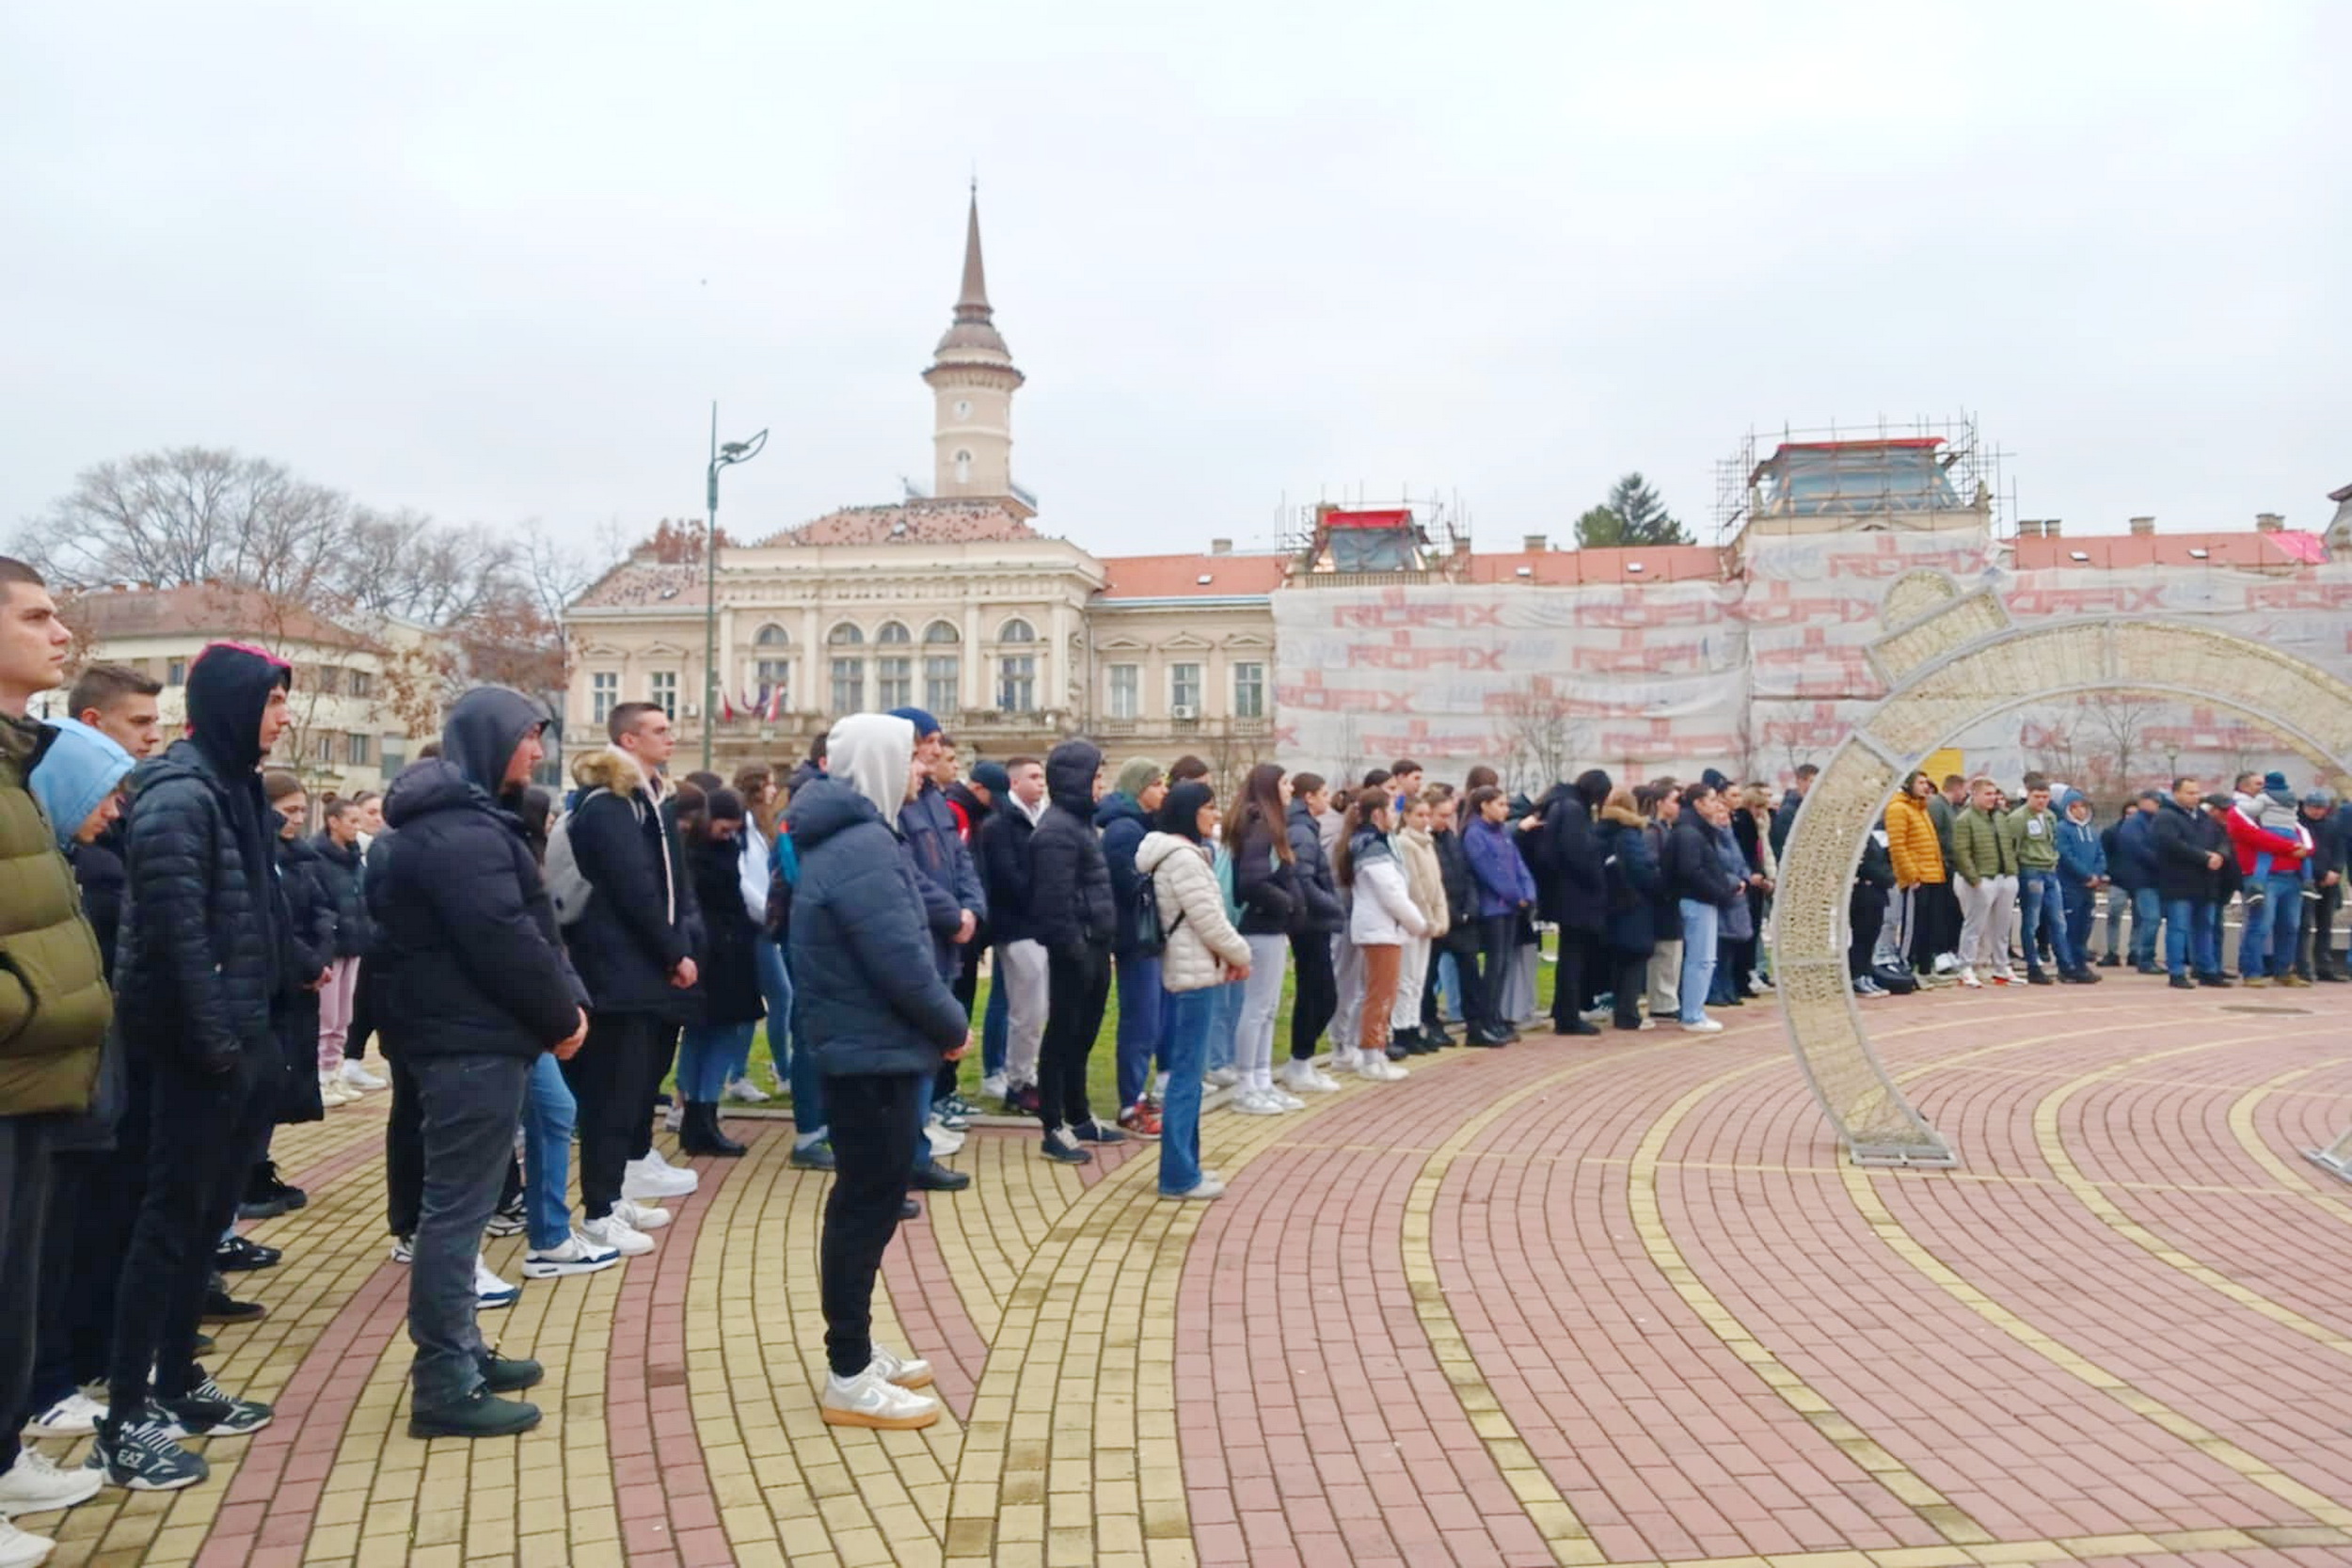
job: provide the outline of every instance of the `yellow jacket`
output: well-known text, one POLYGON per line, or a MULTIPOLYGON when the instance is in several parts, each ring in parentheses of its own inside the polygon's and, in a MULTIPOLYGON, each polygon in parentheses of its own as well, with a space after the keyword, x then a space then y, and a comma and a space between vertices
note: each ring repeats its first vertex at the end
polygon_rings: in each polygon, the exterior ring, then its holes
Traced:
POLYGON ((1948 879, 1934 823, 1925 803, 1910 796, 1898 796, 1889 802, 1886 813, 1889 850, 1898 885, 1942 884, 1948 879))

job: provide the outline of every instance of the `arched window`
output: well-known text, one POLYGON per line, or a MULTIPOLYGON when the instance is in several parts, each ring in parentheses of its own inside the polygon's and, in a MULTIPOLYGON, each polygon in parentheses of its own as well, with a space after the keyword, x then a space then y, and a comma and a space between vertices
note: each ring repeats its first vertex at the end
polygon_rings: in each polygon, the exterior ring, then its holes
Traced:
MULTIPOLYGON (((911 656, 891 652, 876 658, 877 707, 886 711, 912 705, 914 701, 913 659, 911 656)), ((902 624, 891 620, 877 629, 876 643, 894 650, 911 645, 912 640, 909 629, 902 624)))
POLYGON ((790 640, 786 628, 779 624, 770 623, 759 627, 755 639, 755 645, 763 648, 787 645, 790 640))
MULTIPOLYGON (((997 658, 998 672, 997 708, 1008 713, 1027 713, 1035 711, 1038 658, 1034 653, 1003 654, 997 658)), ((998 642, 1016 645, 1036 643, 1038 639, 1033 626, 1024 618, 1014 617, 1001 625, 998 642)))
MULTIPOLYGON (((830 661, 830 691, 832 712, 837 716, 866 711, 865 658, 860 654, 836 654, 830 661)), ((866 641, 863 630, 853 623, 835 624, 827 634, 828 644, 843 650, 860 646, 866 641)))
POLYGON ((780 712, 788 705, 790 661, 786 653, 790 641, 785 626, 770 622, 759 628, 753 641, 756 654, 754 663, 755 698, 761 708, 770 708, 771 693, 775 697, 774 709, 780 712))
POLYGON ((968 450, 958 450, 954 459, 956 478, 959 483, 969 483, 972 476, 973 455, 968 450))
POLYGON ((882 644, 904 644, 912 641, 908 628, 902 624, 894 621, 885 623, 878 631, 875 641, 882 644))
POLYGON ((923 660, 924 679, 924 706, 934 715, 956 712, 961 708, 961 657, 953 650, 961 641, 960 634, 953 625, 942 619, 927 626, 923 638, 927 651, 923 660))
POLYGON ((1006 622, 1000 630, 998 641, 1009 643, 1024 643, 1037 641, 1036 634, 1030 624, 1024 619, 1016 617, 1006 622))

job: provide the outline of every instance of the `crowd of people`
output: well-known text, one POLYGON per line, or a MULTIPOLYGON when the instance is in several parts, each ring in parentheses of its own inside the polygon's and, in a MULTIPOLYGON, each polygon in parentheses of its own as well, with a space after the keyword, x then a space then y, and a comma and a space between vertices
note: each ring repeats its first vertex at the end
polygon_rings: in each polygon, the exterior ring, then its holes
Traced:
MULTIPOLYGON (((29 698, 61 684, 70 637, 37 573, 0 559, 0 1568, 40 1561, 49 1544, 5 1520, 85 1500, 102 1485, 175 1490, 209 1473, 187 1439, 257 1432, 275 1414, 206 1373, 207 1329, 262 1316, 223 1282, 282 1260, 235 1227, 305 1203, 269 1158, 272 1131, 387 1087, 387 1220, 393 1259, 410 1267, 411 1433, 483 1437, 530 1430, 539 1364, 496 1352, 480 1320, 521 1292, 485 1262, 485 1235, 521 1236, 527 1280, 599 1272, 648 1252, 700 1177, 654 1144, 665 1119, 689 1159, 741 1156, 724 1104, 770 1098, 753 1066, 761 1026, 792 1106, 791 1165, 832 1173, 820 1252, 829 1423, 911 1430, 938 1419, 930 1367, 872 1339, 872 1282, 898 1225, 972 1179, 949 1164, 984 1107, 1035 1119, 1039 1159, 1073 1165, 1129 1139, 1158 1145, 1157 1192, 1172 1203, 1215 1200, 1224 1182, 1201 1164, 1200 1123, 1211 1093, 1234 1116, 1282 1117, 1350 1079, 1393 1085, 1435 1052, 1667 1026, 1704 1036, 1768 986, 1777 863, 1817 770, 1782 794, 1716 772, 1627 785, 1594 768, 1528 800, 1482 767, 1439 782, 1410 759, 1340 782, 1260 763, 1226 795, 1202 758, 1105 760, 1087 739, 963 769, 938 721, 916 707, 841 719, 794 769, 674 776, 671 720, 654 704, 620 704, 560 798, 535 784, 547 712, 519 692, 483 687, 452 705, 439 739, 376 797, 311 804, 297 775, 265 766, 287 722, 294 671, 260 648, 215 643, 188 667, 184 736, 164 746, 154 681, 121 665, 83 670, 59 719, 26 721, 29 698), (1089 1068, 1110 1019, 1115 1104, 1097 1114, 1089 1068), (94 1437, 87 1465, 65 1471, 24 1439, 94 1437)), ((1907 780, 1861 855, 1847 912, 1858 997, 1947 985, 2092 983, 2125 961, 2177 987, 2223 986, 2223 909, 2242 908, 2237 984, 2342 981, 2335 947, 2352 811, 2271 773, 2209 800, 2185 778, 2102 825, 2084 795, 2028 773, 2012 800, 1989 779, 1907 780)))

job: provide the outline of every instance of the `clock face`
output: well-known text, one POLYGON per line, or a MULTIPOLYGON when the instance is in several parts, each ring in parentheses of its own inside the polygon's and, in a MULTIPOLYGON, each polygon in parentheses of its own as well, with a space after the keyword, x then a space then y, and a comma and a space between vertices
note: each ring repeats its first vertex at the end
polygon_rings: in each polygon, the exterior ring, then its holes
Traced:
POLYGON ((954 406, 954 413, 956 418, 960 420, 968 418, 971 413, 972 405, 968 400, 959 400, 954 406))

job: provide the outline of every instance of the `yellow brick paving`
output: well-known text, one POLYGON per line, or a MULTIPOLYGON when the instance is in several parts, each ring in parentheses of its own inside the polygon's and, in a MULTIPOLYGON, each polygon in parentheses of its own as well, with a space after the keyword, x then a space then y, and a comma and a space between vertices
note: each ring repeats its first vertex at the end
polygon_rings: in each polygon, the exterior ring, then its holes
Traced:
MULTIPOLYGON (((1158 1202, 1151 1155, 1133 1157, 1092 1184, 1038 1159, 1028 1137, 977 1137, 957 1163, 977 1174, 972 1194, 930 1200, 929 1224, 961 1309, 990 1346, 966 1427, 950 1417, 926 1433, 870 1433, 823 1426, 814 1409, 824 1363, 815 1267, 824 1179, 788 1168, 788 1137, 769 1136, 707 1197, 681 1319, 691 1413, 733 1562, 1185 1568, 1196 1561, 1174 1416, 1177 1289, 1204 1209, 1158 1202)), ((405 1334, 385 1338, 338 1441, 300 1560, 364 1565, 623 1563, 604 1378, 623 1270, 529 1286, 517 1307, 485 1321, 495 1339, 548 1364, 543 1429, 518 1441, 424 1444, 405 1438, 405 1334)), ((1919 1568, 2305 1547, 2352 1553, 2352 1511, 2126 1385, 1986 1295, 1909 1234, 1879 1196, 1883 1184, 1954 1178, 1831 1169, 1886 1249, 1999 1331, 2308 1514, 2312 1525, 1994 1542, 1823 1402, 1808 1410, 1804 1386, 1714 1300, 1683 1259, 1657 1200, 1661 1169, 1747 1168, 1665 1154, 1676 1130, 1733 1083, 1777 1062, 1777 1054, 1699 1084, 1647 1125, 1633 1158, 1582 1163, 1625 1167, 1638 1231, 1654 1266, 1744 1362, 1947 1534, 1947 1545, 1679 1560, 1673 1568, 1919 1568)), ((382 1266, 381 1163, 367 1164, 314 1196, 311 1210, 255 1230, 290 1246, 287 1265, 250 1280, 274 1315, 253 1329, 223 1329, 215 1369, 230 1385, 267 1399, 317 1347, 337 1347, 360 1328, 342 1309, 382 1266)), ((1428 1227, 1445 1175, 1495 1118, 1562 1080, 1671 1047, 1666 1041, 1577 1062, 1519 1085, 1450 1132, 1417 1175, 1406 1207, 1403 1261, 1420 1321, 1469 1416, 1560 1562, 1600 1563, 1601 1556, 1500 1410, 1438 1288, 1428 1227)), ((2232 1134, 2280 1188, 2095 1181, 2074 1165, 2057 1132, 2060 1108, 2092 1084, 2170 1084, 2133 1073, 2185 1047, 2070 1076, 2034 1107, 2035 1139, 2061 1184, 2103 1221, 2201 1283, 2290 1328, 2296 1315, 2140 1231, 2106 1194, 2136 1190, 2298 1196, 2335 1219, 2352 1219, 2352 1207, 2274 1153, 2254 1132, 2254 1108, 2335 1061, 2297 1068, 2242 1093, 2228 1108, 2232 1134)), ((213 1484, 164 1497, 115 1493, 51 1522, 61 1565, 192 1562, 202 1548, 245 1445, 212 1443, 213 1484)), ((1232 1178, 1266 1149, 1300 1143, 1367 1087, 1355 1086, 1292 1118, 1206 1117, 1203 1160, 1232 1178)), ((279 1139, 280 1167, 292 1172, 380 1136, 381 1116, 362 1107, 279 1139)), ((2088 1030, 2010 1040, 1914 1067, 1904 1078, 1948 1070, 2053 1077, 2056 1070, 1980 1068, 1975 1059, 2100 1033, 2088 1030)), ((906 1343, 885 1290, 876 1302, 877 1336, 906 1343)), ((492 1261, 515 1276, 521 1243, 492 1243, 492 1261)), ((1963 1172, 1959 1179, 2015 1182, 2054 1180, 1963 1172)))

